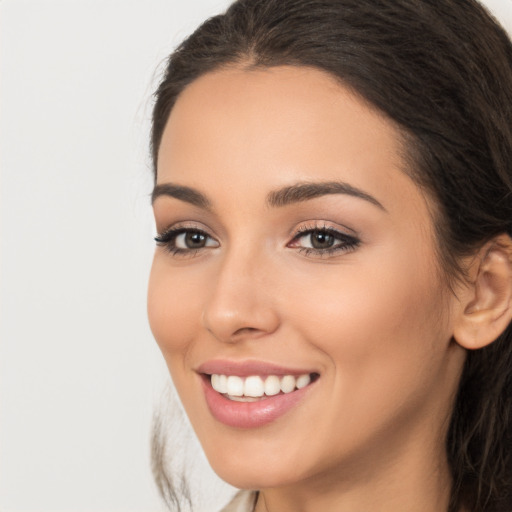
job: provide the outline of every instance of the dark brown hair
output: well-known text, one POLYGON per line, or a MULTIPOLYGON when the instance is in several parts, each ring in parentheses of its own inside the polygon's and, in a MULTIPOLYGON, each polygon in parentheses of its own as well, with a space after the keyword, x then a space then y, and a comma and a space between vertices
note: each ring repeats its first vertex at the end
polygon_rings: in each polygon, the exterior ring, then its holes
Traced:
MULTIPOLYGON (((399 126, 406 142, 411 177, 433 197, 437 206, 436 224, 442 267, 450 277, 462 277, 463 271, 457 263, 462 255, 470 254, 497 235, 512 233, 512 46, 505 32, 476 0, 237 0, 224 15, 212 17, 196 30, 169 58, 164 76, 158 89, 153 113, 152 154, 155 174, 159 146, 167 120, 177 98, 187 85, 203 74, 230 65, 239 65, 251 68, 285 65, 309 66, 328 72, 384 113, 399 126)), ((512 329, 510 324, 506 331, 488 347, 468 353, 447 438, 447 449, 453 477, 450 511, 455 512, 464 506, 473 512, 512 512, 512 329)))

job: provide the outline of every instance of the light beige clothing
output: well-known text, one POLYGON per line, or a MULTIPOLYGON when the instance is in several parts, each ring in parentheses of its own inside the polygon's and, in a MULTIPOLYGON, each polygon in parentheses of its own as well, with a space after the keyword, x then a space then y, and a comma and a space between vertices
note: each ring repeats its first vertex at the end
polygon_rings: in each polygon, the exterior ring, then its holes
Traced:
POLYGON ((232 500, 221 512, 253 512, 255 505, 257 496, 257 492, 253 491, 239 491, 232 500))

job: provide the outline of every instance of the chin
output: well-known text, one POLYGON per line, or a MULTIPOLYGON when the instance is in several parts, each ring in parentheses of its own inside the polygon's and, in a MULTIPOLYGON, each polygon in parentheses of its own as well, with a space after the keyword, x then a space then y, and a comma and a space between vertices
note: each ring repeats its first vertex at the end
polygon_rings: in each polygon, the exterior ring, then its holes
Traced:
POLYGON ((212 468, 221 479, 239 489, 262 489, 286 486, 301 480, 307 477, 307 469, 300 463, 305 461, 300 453, 298 457, 291 455, 285 444, 278 448, 277 443, 260 440, 262 442, 237 442, 233 440, 227 444, 218 440, 211 446, 202 445, 212 468))
POLYGON ((295 482, 297 479, 290 476, 290 471, 282 470, 268 465, 262 466, 251 461, 244 462, 243 464, 235 463, 226 464, 226 460, 216 464, 212 464, 212 468, 222 480, 235 487, 241 489, 257 490, 287 486, 295 482))

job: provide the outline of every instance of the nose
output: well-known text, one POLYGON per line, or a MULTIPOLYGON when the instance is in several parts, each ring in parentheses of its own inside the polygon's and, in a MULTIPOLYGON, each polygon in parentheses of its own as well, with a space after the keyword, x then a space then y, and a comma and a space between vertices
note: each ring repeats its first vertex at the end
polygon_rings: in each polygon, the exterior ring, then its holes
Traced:
POLYGON ((220 268, 212 285, 211 293, 204 306, 202 318, 203 325, 217 340, 228 343, 233 343, 246 339, 256 339, 275 332, 279 326, 279 317, 272 292, 271 277, 268 264, 260 257, 233 252, 225 257, 220 264, 220 268))

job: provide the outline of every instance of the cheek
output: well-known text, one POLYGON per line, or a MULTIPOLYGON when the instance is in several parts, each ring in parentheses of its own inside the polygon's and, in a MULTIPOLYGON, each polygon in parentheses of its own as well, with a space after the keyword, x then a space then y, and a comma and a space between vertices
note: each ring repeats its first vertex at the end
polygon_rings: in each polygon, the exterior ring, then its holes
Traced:
POLYGON ((303 321, 314 338, 327 339, 333 337, 337 340, 335 346, 353 345, 352 339, 368 340, 359 345, 362 351, 366 348, 372 339, 379 340, 378 346, 382 346, 386 335, 392 338, 401 333, 408 333, 412 335, 414 330, 424 332, 426 327, 432 328, 431 318, 443 310, 440 298, 442 288, 433 270, 428 265, 409 261, 407 265, 401 265, 400 261, 389 255, 387 262, 375 257, 377 261, 337 267, 316 273, 312 272, 306 277, 300 278, 301 286, 290 289, 288 294, 289 312, 294 316, 294 322, 303 321))
POLYGON ((149 322, 153 335, 159 346, 169 367, 183 361, 197 330, 198 318, 200 318, 200 282, 194 283, 194 276, 191 276, 185 283, 181 271, 170 268, 166 263, 165 255, 157 253, 154 258, 149 281, 148 292, 148 301, 147 305, 149 322))
POLYGON ((427 259, 419 253, 406 258, 399 253, 390 251, 367 263, 361 257, 357 265, 333 268, 330 276, 309 277, 302 287, 290 296, 295 325, 302 325, 302 331, 308 342, 326 355, 332 368, 333 389, 345 398, 337 403, 345 403, 353 397, 389 404, 393 396, 398 401, 413 395, 416 390, 421 391, 428 381, 433 382, 436 370, 440 365, 450 337, 447 319, 444 309, 443 287, 431 264, 434 259, 427 259))
POLYGON ((329 279, 311 276, 289 295, 291 321, 308 345, 323 353, 325 362, 324 389, 328 390, 316 404, 315 437, 319 439, 338 439, 327 447, 315 443, 303 452, 317 461, 319 452, 328 461, 334 461, 343 454, 371 454, 379 445, 381 439, 404 439, 412 425, 430 424, 424 419, 443 415, 446 407, 446 347, 449 342, 449 331, 443 307, 443 287, 428 263, 418 259, 412 264, 394 255, 387 265, 382 257, 379 265, 332 268, 329 279))

